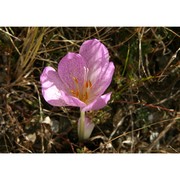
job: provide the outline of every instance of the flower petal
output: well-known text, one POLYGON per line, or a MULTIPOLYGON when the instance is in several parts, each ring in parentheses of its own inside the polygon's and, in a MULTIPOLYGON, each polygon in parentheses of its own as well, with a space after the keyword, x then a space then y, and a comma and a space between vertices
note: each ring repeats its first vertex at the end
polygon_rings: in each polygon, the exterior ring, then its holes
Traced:
POLYGON ((84 59, 86 61, 87 67, 89 70, 89 77, 92 83, 93 83, 97 80, 97 76, 100 74, 102 67, 104 67, 105 64, 109 62, 109 53, 107 49, 99 40, 95 39, 91 40, 88 40, 86 41, 81 45, 79 53, 84 59))
POLYGON ((44 98, 47 102, 53 106, 74 106, 83 107, 86 105, 78 99, 74 97, 67 94, 63 89, 64 89, 64 85, 55 69, 51 67, 46 67, 40 77, 40 79, 42 87, 42 93, 44 98))
POLYGON ((83 111, 98 110, 102 108, 107 105, 108 101, 109 101, 111 96, 111 92, 106 94, 105 94, 101 96, 88 105, 81 109, 83 111))
MULTIPOLYGON (((84 138, 83 136, 84 140, 85 140, 89 138, 93 130, 95 125, 89 118, 85 117, 85 121, 84 124, 85 122, 84 131, 84 138)), ((78 122, 78 133, 80 130, 79 131, 80 128, 80 119, 78 122)))
POLYGON ((97 80, 94 84, 92 88, 92 94, 93 98, 95 96, 99 96, 103 94, 110 84, 112 80, 112 77, 114 73, 115 68, 113 63, 111 62, 105 67, 103 67, 102 73, 99 75, 97 80))
POLYGON ((56 72, 54 68, 50 67, 46 67, 43 71, 43 72, 40 77, 41 84, 42 88, 42 93, 45 100, 50 104, 54 106, 65 106, 66 104, 63 99, 63 91, 61 90, 62 88, 62 84, 59 77, 57 72, 56 72))
POLYGON ((84 83, 85 71, 86 64, 84 60, 80 54, 74 53, 69 53, 64 57, 62 58, 58 65, 58 73, 60 77, 64 84, 66 84, 66 90, 69 94, 72 90, 74 90, 78 88, 82 88, 84 83))
POLYGON ((76 97, 65 94, 64 97, 64 101, 65 101, 67 105, 65 106, 73 106, 83 108, 85 105, 86 107, 86 104, 77 98, 76 97))

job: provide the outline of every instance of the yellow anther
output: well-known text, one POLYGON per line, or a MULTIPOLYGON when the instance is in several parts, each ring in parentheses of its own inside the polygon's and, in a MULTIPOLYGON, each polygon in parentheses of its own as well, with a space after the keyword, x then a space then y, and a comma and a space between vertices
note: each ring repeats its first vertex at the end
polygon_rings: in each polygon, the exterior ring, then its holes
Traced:
POLYGON ((85 87, 87 88, 91 88, 92 86, 92 84, 90 80, 89 80, 85 82, 85 87))
POLYGON ((75 91, 74 90, 70 90, 71 94, 74 95, 75 93, 75 91))
POLYGON ((76 92, 75 96, 78 97, 79 97, 79 91, 76 91, 76 92))
POLYGON ((78 79, 76 77, 72 76, 72 78, 75 84, 74 83, 74 88, 70 90, 70 92, 72 95, 73 96, 78 98, 82 101, 86 103, 87 102, 89 98, 89 95, 90 91, 89 93, 91 86, 92 88, 92 84, 90 80, 84 81, 84 85, 82 88, 81 85, 79 83, 78 79))
POLYGON ((77 90, 78 91, 74 90, 70 90, 71 94, 76 97, 79 98, 79 91, 77 90))
POLYGON ((73 81, 74 80, 77 85, 78 83, 78 79, 75 77, 73 77, 73 81))
POLYGON ((89 85, 87 80, 85 83, 85 87, 88 88, 88 84, 89 85))
POLYGON ((92 86, 92 84, 90 80, 89 81, 88 80, 89 84, 90 89, 92 86))

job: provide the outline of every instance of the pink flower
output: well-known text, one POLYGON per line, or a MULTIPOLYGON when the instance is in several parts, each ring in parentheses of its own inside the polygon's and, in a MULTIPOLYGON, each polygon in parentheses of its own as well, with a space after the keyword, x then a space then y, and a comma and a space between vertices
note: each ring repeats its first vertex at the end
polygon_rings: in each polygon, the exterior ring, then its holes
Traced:
POLYGON ((79 53, 69 53, 64 57, 61 60, 58 65, 58 71, 51 67, 46 67, 41 75, 40 79, 42 87, 42 93, 45 100, 50 104, 54 106, 73 106, 80 107, 81 115, 78 124, 78 129, 79 141, 83 140, 88 139, 92 132, 94 127, 94 124, 89 118, 85 117, 85 111, 93 110, 97 110, 102 108, 106 105, 110 98, 111 93, 103 94, 110 84, 112 80, 113 73, 115 68, 113 63, 109 61, 109 53, 107 49, 101 42, 96 39, 91 40, 87 40, 81 45, 79 53))
POLYGON ((87 40, 81 45, 79 53, 75 53, 69 52, 66 56, 62 58, 58 65, 58 71, 51 67, 46 67, 40 77, 42 88, 42 93, 45 100, 50 104, 54 106, 73 106, 80 107, 81 111, 97 110, 102 108, 106 105, 110 98, 111 93, 109 93, 102 95, 111 83, 113 74, 115 68, 113 63, 109 61, 109 53, 106 47, 97 39, 87 40))

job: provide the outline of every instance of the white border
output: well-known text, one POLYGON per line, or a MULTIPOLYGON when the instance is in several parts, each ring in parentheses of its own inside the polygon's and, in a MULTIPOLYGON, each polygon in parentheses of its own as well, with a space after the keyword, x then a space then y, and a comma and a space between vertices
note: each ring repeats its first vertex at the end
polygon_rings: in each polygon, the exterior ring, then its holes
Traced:
MULTIPOLYGON (((0 26, 180 26, 179 15, 179 4, 177 0, 165 1, 156 1, 158 0, 145 1, 125 0, 127 1, 113 0, 106 1, 104 0, 93 0, 89 1, 81 0, 63 0, 39 1, 35 0, 27 1, 21 0, 1 1, 0 22, 0 26)), ((138 155, 132 154, 126 155, 122 154, 110 155, 101 154, 95 155, 50 154, 52 155, 34 154, 0 154, 0 174, 3 179, 16 179, 21 180, 44 179, 42 180, 51 179, 79 179, 77 180, 85 179, 89 180, 96 179, 136 179, 141 180, 164 179, 179 179, 179 169, 180 155, 174 155, 165 154, 161 155, 138 155)))
POLYGON ((179 178, 179 168, 180 156, 176 154, 147 154, 92 154, 29 154, 8 154, 2 155, 1 153, 0 158, 0 175, 1 179, 13 179, 24 180, 41 179, 45 180, 66 179, 90 180, 95 179, 127 179, 150 180, 160 179, 167 180, 171 179, 173 180, 179 178))
POLYGON ((1 2, 0 19, 0 26, 180 26, 179 15, 179 5, 178 0, 165 1, 157 0, 146 1, 142 0, 93 0, 89 1, 83 0, 53 0, 49 1, 37 0, 26 1, 22 0, 9 0, 1 2))

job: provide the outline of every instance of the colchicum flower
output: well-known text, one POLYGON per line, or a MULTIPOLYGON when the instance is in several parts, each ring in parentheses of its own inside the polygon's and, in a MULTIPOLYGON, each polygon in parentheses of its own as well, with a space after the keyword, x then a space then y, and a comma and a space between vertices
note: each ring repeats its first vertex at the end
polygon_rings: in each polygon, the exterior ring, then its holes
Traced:
POLYGON ((88 139, 95 125, 89 119, 85 117, 85 111, 96 110, 103 108, 109 100, 112 92, 102 95, 111 83, 113 74, 115 68, 113 63, 109 61, 109 53, 107 49, 100 41, 95 39, 85 41, 81 46, 79 53, 74 53, 70 52, 64 57, 60 61, 58 65, 58 71, 51 67, 45 67, 40 77, 42 88, 42 93, 44 98, 47 102, 53 106, 73 106, 80 107, 81 115, 78 125, 78 132, 80 140, 88 139))

